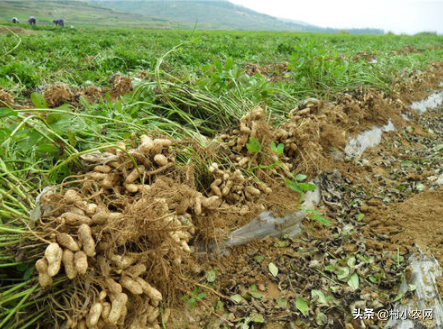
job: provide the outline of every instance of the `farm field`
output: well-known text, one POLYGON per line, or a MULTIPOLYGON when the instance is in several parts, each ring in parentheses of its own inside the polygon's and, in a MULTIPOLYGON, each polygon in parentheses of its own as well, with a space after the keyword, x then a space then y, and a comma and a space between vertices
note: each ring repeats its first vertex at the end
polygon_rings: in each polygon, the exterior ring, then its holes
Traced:
MULTIPOLYGON (((391 310, 398 303, 414 302, 416 286, 412 282, 408 260, 418 249, 442 262, 443 128, 442 104, 418 113, 415 103, 443 88, 443 37, 434 35, 338 35, 266 32, 174 31, 86 28, 22 27, 2 25, 0 33, 0 328, 384 328, 385 319, 354 319, 354 309, 391 310), (273 226, 262 237, 244 244, 235 242, 231 232, 248 225, 239 242, 259 226, 253 218, 270 211, 274 217, 292 218, 292 228, 273 226), (362 151, 349 149, 349 141, 372 127, 386 127, 379 144, 362 151), (318 192, 317 202, 303 202, 318 192), (402 282, 410 283, 406 292, 399 289, 402 282)), ((434 319, 414 319, 428 329, 439 325, 438 313, 434 319)), ((437 277, 435 287, 442 291, 442 279, 437 277)), ((426 307, 432 309, 432 300, 426 300, 426 307)))

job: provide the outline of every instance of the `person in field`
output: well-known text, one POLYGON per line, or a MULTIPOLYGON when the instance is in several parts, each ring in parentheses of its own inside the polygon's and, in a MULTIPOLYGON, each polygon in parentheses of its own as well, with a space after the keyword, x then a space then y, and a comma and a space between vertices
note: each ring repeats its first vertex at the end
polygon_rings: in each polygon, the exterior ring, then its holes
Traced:
POLYGON ((19 20, 15 17, 12 18, 12 23, 15 24, 19 24, 19 20))
POLYGON ((28 19, 28 23, 31 25, 36 25, 36 18, 34 16, 30 16, 28 19))
POLYGON ((65 27, 64 26, 64 20, 61 18, 57 18, 59 19, 53 20, 53 23, 57 26, 65 27))

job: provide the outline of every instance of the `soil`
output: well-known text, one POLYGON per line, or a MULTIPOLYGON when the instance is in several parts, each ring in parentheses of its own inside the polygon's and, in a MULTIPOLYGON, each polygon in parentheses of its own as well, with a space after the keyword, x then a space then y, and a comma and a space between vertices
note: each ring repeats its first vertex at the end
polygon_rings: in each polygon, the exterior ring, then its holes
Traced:
POLYGON ((70 89, 66 84, 60 83, 55 83, 47 88, 44 93, 44 96, 47 103, 48 107, 53 108, 72 102, 74 100, 74 96, 70 89))
POLYGON ((268 77, 269 80, 275 82, 284 80, 290 71, 288 68, 289 62, 284 62, 282 63, 274 63, 262 66, 258 64, 252 63, 243 63, 243 69, 245 73, 252 76, 258 74, 268 77))
POLYGON ((3 34, 11 33, 12 30, 14 33, 25 34, 33 34, 37 32, 27 29, 23 29, 19 27, 9 27, 1 26, 0 29, 0 33, 3 34))
POLYGON ((7 104, 7 105, 12 106, 14 103, 14 99, 12 95, 6 91, 5 91, 2 89, 0 89, 0 106, 4 106, 5 105, 1 103, 3 102, 7 104))
POLYGON ((132 83, 132 79, 120 73, 115 73, 111 78, 112 89, 111 93, 113 97, 122 96, 131 92, 132 92, 133 88, 132 83))
POLYGON ((87 86, 76 93, 75 96, 77 100, 81 97, 83 97, 91 104, 104 98, 105 93, 106 94, 107 90, 96 86, 87 86))

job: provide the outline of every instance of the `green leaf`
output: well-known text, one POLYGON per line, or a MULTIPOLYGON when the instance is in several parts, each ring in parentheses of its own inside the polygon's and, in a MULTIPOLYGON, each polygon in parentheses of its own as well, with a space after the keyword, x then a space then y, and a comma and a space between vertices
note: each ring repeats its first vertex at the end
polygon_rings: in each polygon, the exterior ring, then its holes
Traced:
POLYGON ((268 268, 271 274, 275 277, 278 275, 279 270, 278 268, 274 263, 270 262, 268 266, 268 268))
POLYGON ((195 305, 196 301, 197 300, 193 297, 189 299, 190 309, 192 310, 195 305))
POLYGON ((347 262, 347 265, 351 268, 353 268, 355 266, 356 262, 356 261, 355 257, 350 257, 347 262))
POLYGON ((213 283, 215 280, 216 276, 216 272, 213 270, 209 270, 207 273, 206 278, 208 282, 213 283))
POLYGON ((417 286, 413 284, 408 284, 409 288, 409 291, 413 292, 414 291, 417 289, 417 286))
POLYGON ((86 98, 82 96, 80 96, 79 99, 80 104, 84 106, 82 107, 84 107, 89 110, 91 109, 91 105, 90 104, 86 98))
POLYGON ((223 302, 222 302, 219 300, 218 299, 216 306, 216 311, 220 311, 225 309, 224 308, 223 302))
POLYGON ((282 241, 278 241, 274 243, 274 247, 283 248, 281 247, 286 247, 286 242, 282 241))
POLYGON ((301 174, 299 174, 295 177, 296 181, 304 181, 307 177, 308 176, 301 174))
POLYGON ((250 319, 251 322, 258 323, 264 323, 264 317, 260 314, 251 314, 250 319))
POLYGON ((357 220, 360 221, 362 221, 365 216, 363 213, 359 213, 357 216, 357 220))
POLYGON ((260 144, 258 140, 256 138, 252 137, 250 137, 249 140, 249 142, 246 146, 248 150, 249 151, 253 153, 257 153, 261 152, 262 149, 260 144))
POLYGON ((404 257, 398 254, 393 254, 391 257, 393 261, 396 261, 394 262, 398 263, 404 262, 404 257))
POLYGON ((359 285, 359 278, 357 274, 358 273, 353 273, 350 278, 348 282, 347 282, 349 286, 355 290, 358 289, 359 285))
POLYGON ((23 278, 24 280, 28 280, 32 275, 34 271, 34 267, 29 267, 25 272, 23 278))
POLYGON ((333 265, 327 265, 325 268, 325 270, 331 272, 335 272, 335 271, 337 268, 337 266, 333 265))
POLYGON ((278 306, 283 307, 281 308, 286 308, 288 307, 288 303, 287 301, 280 298, 277 298, 276 301, 278 306))
POLYGON ((329 221, 323 217, 322 213, 314 209, 304 209, 304 210, 308 217, 319 222, 320 223, 326 226, 328 226, 330 225, 330 221, 329 221))
POLYGON ((346 267, 339 267, 335 272, 336 275, 339 280, 343 280, 347 278, 348 277, 350 273, 350 269, 346 267))
POLYGON ((199 293, 201 294, 197 295, 196 299, 198 300, 203 299, 206 295, 206 293, 199 293))
POLYGON ((21 272, 25 272, 28 268, 28 266, 29 265, 25 264, 21 263, 23 264, 18 264, 16 267, 17 270, 21 272))
POLYGON ((31 94, 31 100, 33 104, 36 108, 48 108, 46 101, 43 95, 35 92, 31 94))
POLYGON ((6 107, 2 107, 1 109, 0 107, 0 118, 11 116, 18 116, 18 113, 15 111, 11 109, 6 107))
POLYGON ((232 69, 234 65, 234 61, 232 57, 229 57, 226 62, 225 68, 227 72, 228 71, 232 69))
POLYGON ((312 290, 311 292, 311 296, 313 300, 317 300, 319 304, 327 304, 327 301, 325 296, 323 292, 319 290, 312 290))
POLYGON ((257 262, 260 263, 264 260, 264 257, 260 255, 258 255, 254 257, 257 262))
POLYGON ((70 144, 74 147, 76 147, 77 143, 76 136, 72 131, 69 131, 68 134, 68 140, 70 144))
POLYGON ((317 185, 306 183, 298 183, 299 187, 304 191, 315 191, 317 187, 315 186, 317 185))
POLYGON ((218 60, 216 57, 213 57, 213 61, 214 65, 216 68, 218 72, 222 72, 223 70, 222 64, 218 60))
POLYGON ((282 154, 284 151, 284 144, 281 143, 277 146, 273 140, 271 144, 271 149, 278 155, 282 154))
POLYGON ((56 145, 48 143, 42 143, 37 146, 36 151, 41 153, 50 154, 56 154, 59 152, 59 148, 56 145))
POLYGON ((326 324, 327 322, 327 317, 324 313, 320 312, 319 312, 316 317, 316 323, 320 326, 322 326, 326 324))
POLYGON ((305 316, 307 316, 309 313, 309 307, 305 300, 303 298, 299 297, 296 300, 296 308, 305 316))
POLYGON ((233 300, 237 303, 242 303, 240 302, 244 301, 244 299, 241 295, 237 294, 233 295, 231 297, 232 301, 233 300))
POLYGON ((285 181, 288 187, 292 190, 298 193, 302 194, 303 192, 303 190, 299 187, 299 183, 291 181, 292 180, 286 179, 285 180, 285 181))
POLYGON ((259 299, 263 298, 264 295, 260 293, 256 292, 250 292, 251 296, 257 299, 259 299))

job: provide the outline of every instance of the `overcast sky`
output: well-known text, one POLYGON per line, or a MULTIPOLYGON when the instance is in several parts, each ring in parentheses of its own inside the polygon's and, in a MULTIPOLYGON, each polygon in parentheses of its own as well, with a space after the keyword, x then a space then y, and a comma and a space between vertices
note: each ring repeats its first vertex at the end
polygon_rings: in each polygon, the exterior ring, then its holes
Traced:
POLYGON ((322 27, 343 28, 363 28, 367 27, 378 28, 397 33, 406 33, 410 34, 422 31, 435 31, 443 35, 443 0, 344 0, 229 0, 232 2, 269 15, 301 21, 322 27))

